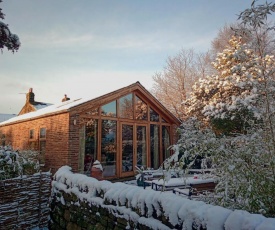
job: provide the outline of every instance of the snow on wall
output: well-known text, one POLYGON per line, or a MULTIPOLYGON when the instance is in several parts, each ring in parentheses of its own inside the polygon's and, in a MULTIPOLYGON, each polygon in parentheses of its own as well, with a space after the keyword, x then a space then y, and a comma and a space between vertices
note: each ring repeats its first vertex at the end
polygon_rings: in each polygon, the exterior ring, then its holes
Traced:
MULTIPOLYGON (((52 185, 52 197, 60 191, 67 193, 72 193, 76 195, 79 200, 74 203, 77 204, 82 201, 86 201, 92 205, 107 207, 113 213, 122 213, 123 217, 127 220, 145 225, 152 229, 184 229, 188 230, 205 228, 203 229, 216 230, 222 229, 229 230, 275 230, 275 218, 267 218, 258 214, 251 214, 245 211, 237 210, 234 211, 221 207, 210 205, 200 201, 195 201, 187 199, 172 193, 149 190, 144 190, 143 188, 118 182, 119 183, 112 183, 108 181, 99 181, 93 178, 80 174, 73 174, 69 166, 62 166, 56 173, 52 185)), ((61 203, 65 203, 64 197, 57 197, 61 203)))

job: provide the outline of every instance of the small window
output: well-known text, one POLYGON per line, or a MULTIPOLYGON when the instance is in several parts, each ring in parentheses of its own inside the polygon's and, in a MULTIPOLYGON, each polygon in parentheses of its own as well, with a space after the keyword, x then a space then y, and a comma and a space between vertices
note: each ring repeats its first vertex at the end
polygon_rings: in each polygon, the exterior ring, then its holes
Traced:
POLYGON ((40 138, 46 138, 46 128, 40 128, 40 138))
POLYGON ((1 136, 1 145, 4 146, 5 146, 6 142, 6 136, 7 135, 3 134, 1 136))
POLYGON ((46 141, 44 140, 45 141, 40 141, 39 150, 41 155, 44 156, 46 152, 46 141))
POLYGON ((29 139, 34 139, 35 137, 35 133, 34 129, 31 129, 29 133, 29 139))

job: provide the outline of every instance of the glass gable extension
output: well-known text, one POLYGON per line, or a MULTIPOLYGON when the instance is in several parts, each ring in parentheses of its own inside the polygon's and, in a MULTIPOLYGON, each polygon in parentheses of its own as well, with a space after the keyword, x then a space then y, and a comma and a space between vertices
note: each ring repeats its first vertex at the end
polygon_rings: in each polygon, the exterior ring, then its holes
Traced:
POLYGON ((167 116, 163 117, 161 109, 160 111, 141 95, 134 93, 129 93, 100 106, 95 114, 93 108, 82 112, 83 116, 81 119, 88 115, 89 121, 84 125, 83 132, 83 141, 80 141, 81 145, 80 149, 83 153, 83 171, 89 172, 94 161, 99 160, 103 168, 103 178, 121 177, 134 175, 136 167, 152 168, 157 169, 166 158, 170 156, 170 152, 168 149, 171 144, 171 125, 167 116))

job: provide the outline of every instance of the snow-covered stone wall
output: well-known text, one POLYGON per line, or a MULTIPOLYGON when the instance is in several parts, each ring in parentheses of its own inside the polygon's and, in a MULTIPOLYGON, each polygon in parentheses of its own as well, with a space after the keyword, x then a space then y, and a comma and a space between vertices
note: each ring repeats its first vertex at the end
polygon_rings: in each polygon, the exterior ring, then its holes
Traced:
POLYGON ((13 229, 44 229, 48 227, 49 215, 50 215, 49 202, 51 191, 51 175, 48 171, 44 173, 37 173, 31 176, 24 176, 16 178, 3 180, 0 181, 0 230, 13 229))
POLYGON ((271 218, 266 218, 262 215, 252 214, 239 210, 232 211, 221 207, 209 205, 202 202, 189 200, 169 192, 162 192, 150 190, 145 190, 139 187, 122 183, 112 183, 108 181, 99 181, 81 174, 75 174, 71 172, 71 168, 67 166, 63 166, 57 172, 52 183, 51 220, 51 229, 152 229, 157 229, 161 230, 170 229, 195 229, 220 230, 224 229, 229 230, 236 230, 240 229, 247 230, 268 230, 275 229, 275 219, 271 218))

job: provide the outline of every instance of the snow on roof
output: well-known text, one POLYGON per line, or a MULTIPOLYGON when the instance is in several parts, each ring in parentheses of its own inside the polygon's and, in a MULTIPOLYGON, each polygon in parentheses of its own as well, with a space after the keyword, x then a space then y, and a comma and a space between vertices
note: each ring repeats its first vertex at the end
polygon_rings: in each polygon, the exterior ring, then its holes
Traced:
POLYGON ((49 106, 53 105, 53 104, 41 102, 35 102, 38 103, 32 106, 34 106, 36 110, 42 109, 49 106))
MULTIPOLYGON (((46 115, 51 114, 57 113, 63 111, 67 111, 71 108, 77 106, 86 102, 91 101, 95 99, 108 94, 107 92, 107 94, 101 95, 99 95, 93 98, 81 98, 73 100, 69 100, 52 105, 45 103, 43 104, 48 104, 49 106, 42 108, 41 108, 36 111, 35 111, 20 115, 10 119, 3 122, 0 122, 0 126, 15 122, 27 120, 36 118, 42 116, 46 115)), ((119 89, 109 93, 113 93, 117 91, 121 90, 130 86, 137 84, 142 85, 138 82, 135 83, 130 85, 119 89)))
POLYGON ((32 119, 37 117, 45 115, 59 112, 63 111, 67 111, 71 108, 91 100, 92 99, 83 99, 79 98, 81 99, 71 100, 67 101, 52 105, 40 109, 36 111, 27 113, 22 115, 17 116, 5 121, 0 123, 0 125, 4 125, 15 122, 32 119))
POLYGON ((0 112, 0 122, 2 122, 7 120, 16 116, 16 114, 1 114, 0 112))

